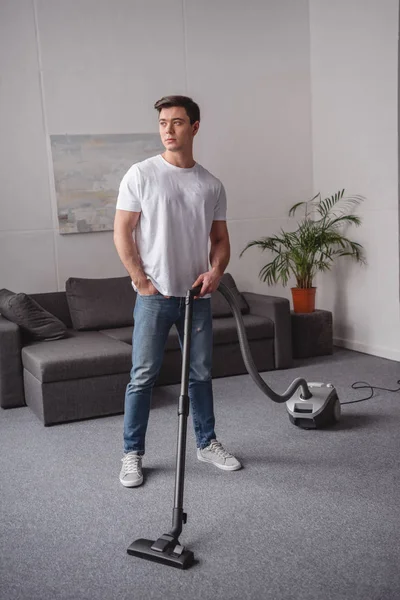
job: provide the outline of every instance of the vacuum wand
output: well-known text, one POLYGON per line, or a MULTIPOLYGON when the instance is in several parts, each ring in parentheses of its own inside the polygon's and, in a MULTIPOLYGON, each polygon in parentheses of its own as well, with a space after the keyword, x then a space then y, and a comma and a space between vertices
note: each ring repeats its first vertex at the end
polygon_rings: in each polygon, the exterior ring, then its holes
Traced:
POLYGON ((157 540, 137 539, 127 549, 128 554, 181 569, 186 569, 194 563, 194 555, 192 551, 186 549, 180 544, 179 539, 183 525, 187 520, 187 516, 183 509, 184 477, 185 469, 187 427, 187 420, 189 413, 189 397, 188 393, 189 385, 190 353, 194 296, 198 295, 202 286, 200 285, 187 291, 185 299, 185 310, 184 337, 182 355, 182 367, 181 390, 178 407, 178 427, 175 484, 174 503, 172 518, 172 529, 167 533, 160 536, 157 540))
POLYGON ((185 459, 187 428, 187 420, 189 413, 189 396, 188 392, 189 386, 190 353, 192 326, 193 304, 193 299, 201 291, 201 285, 187 291, 185 301, 184 342, 183 340, 181 393, 179 398, 178 413, 178 428, 177 449, 176 470, 175 487, 172 529, 169 534, 177 539, 182 531, 182 524, 186 523, 187 519, 187 515, 183 511, 184 476, 185 468, 185 459))

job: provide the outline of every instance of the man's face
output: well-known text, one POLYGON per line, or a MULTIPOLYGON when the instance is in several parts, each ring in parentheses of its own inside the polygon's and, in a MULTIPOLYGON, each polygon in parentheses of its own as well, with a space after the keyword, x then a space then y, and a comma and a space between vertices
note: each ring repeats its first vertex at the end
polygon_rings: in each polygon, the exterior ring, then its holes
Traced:
POLYGON ((173 107, 162 109, 159 115, 159 129, 162 142, 167 151, 176 152, 191 149, 194 136, 197 132, 200 123, 197 122, 192 125, 184 107, 173 107))

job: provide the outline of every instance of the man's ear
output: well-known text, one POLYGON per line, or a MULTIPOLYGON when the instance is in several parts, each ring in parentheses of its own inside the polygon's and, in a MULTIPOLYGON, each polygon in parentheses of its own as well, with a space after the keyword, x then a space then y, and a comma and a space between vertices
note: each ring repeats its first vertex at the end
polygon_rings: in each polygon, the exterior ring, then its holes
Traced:
POLYGON ((193 135, 194 137, 197 133, 199 129, 200 123, 201 122, 197 121, 193 124, 192 129, 193 135))

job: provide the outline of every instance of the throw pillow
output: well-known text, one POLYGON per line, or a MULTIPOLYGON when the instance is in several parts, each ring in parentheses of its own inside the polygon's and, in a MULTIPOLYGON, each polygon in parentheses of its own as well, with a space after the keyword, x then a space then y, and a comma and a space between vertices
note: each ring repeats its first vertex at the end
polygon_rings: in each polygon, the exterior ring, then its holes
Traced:
POLYGON ((0 292, 0 313, 9 320, 15 323, 34 340, 53 340, 65 337, 67 333, 67 328, 59 319, 41 307, 35 300, 25 293, 15 293, 3 288, 0 292))
POLYGON ((130 276, 113 278, 95 279, 70 277, 66 282, 66 294, 74 330, 93 330, 114 328, 133 325, 133 310, 136 298, 136 294, 133 289, 130 276))

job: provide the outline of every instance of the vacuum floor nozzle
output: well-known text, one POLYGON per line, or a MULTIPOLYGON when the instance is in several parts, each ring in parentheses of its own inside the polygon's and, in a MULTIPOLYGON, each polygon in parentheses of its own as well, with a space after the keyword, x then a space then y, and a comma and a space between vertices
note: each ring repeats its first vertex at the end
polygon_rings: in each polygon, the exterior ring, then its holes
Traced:
POLYGON ((192 551, 186 549, 178 543, 173 548, 169 547, 161 551, 152 548, 156 542, 152 540, 142 539, 138 539, 132 543, 127 550, 128 554, 151 561, 160 563, 165 565, 182 569, 187 569, 194 563, 194 555, 192 551))

